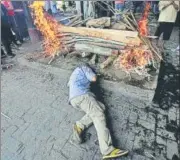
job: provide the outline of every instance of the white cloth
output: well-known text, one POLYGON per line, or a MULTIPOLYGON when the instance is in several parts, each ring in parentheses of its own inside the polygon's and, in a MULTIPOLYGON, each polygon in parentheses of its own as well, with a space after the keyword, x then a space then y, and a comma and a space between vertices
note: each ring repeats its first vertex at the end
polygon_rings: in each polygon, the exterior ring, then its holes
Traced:
MULTIPOLYGON (((178 11, 179 10, 176 10, 172 4, 166 8, 164 9, 162 8, 168 5, 170 2, 171 4, 171 0, 169 1, 160 1, 159 3, 159 7, 160 13, 158 21, 161 22, 170 22, 174 23, 176 20, 177 15, 178 11)), ((179 1, 174 1, 176 5, 177 4, 179 7, 179 1)))
POLYGON ((76 10, 78 14, 81 14, 81 1, 75 1, 76 5, 76 10))

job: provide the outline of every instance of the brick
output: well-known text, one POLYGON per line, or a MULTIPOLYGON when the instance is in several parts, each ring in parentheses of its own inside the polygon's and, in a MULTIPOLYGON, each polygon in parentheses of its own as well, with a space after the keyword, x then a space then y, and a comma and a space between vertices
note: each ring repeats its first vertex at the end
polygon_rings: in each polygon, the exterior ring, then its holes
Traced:
POLYGON ((1 115, 1 129, 4 133, 5 131, 5 130, 11 126, 13 125, 6 119, 6 118, 1 115))
POLYGON ((158 144, 163 145, 167 146, 166 145, 167 141, 168 140, 159 136, 157 136, 156 139, 158 144))
POLYGON ((19 159, 15 159, 15 155, 12 151, 11 153, 7 148, 1 147, 1 160, 17 160, 19 159))
POLYGON ((149 149, 145 149, 144 151, 144 155, 149 158, 152 159, 156 159, 156 156, 154 156, 154 151, 149 149))
POLYGON ((162 115, 159 114, 157 118, 158 120, 157 124, 158 128, 160 128, 165 129, 167 121, 166 116, 162 115))
POLYGON ((129 122, 134 123, 136 123, 138 118, 138 117, 137 113, 133 112, 131 112, 129 116, 129 122))
POLYGON ((54 150, 52 150, 50 156, 49 154, 49 159, 47 156, 47 160, 51 159, 56 160, 67 160, 67 158, 65 157, 60 153, 54 150))
POLYGON ((168 118, 170 122, 170 120, 176 121, 177 119, 177 113, 173 111, 175 110, 172 111, 170 110, 168 114, 168 118))
POLYGON ((27 122, 22 119, 16 116, 13 118, 12 119, 13 124, 17 126, 17 127, 21 127, 23 125, 25 125, 23 124, 27 122))
POLYGON ((166 160, 166 157, 167 147, 168 146, 164 145, 160 144, 162 145, 156 144, 155 148, 154 146, 155 150, 155 155, 156 159, 159 159, 166 160))
POLYGON ((146 160, 148 159, 144 156, 140 155, 133 155, 132 158, 134 160, 146 160))
POLYGON ((20 127, 17 131, 12 134, 13 137, 17 139, 21 137, 23 133, 23 131, 24 133, 26 129, 27 130, 31 123, 24 123, 24 125, 20 127))
POLYGON ((145 121, 147 118, 147 113, 142 111, 143 110, 138 110, 137 112, 138 118, 145 121))
POLYGON ((150 124, 151 123, 155 124, 156 123, 155 116, 153 113, 148 113, 147 116, 146 122, 147 120, 150 124))
MULTIPOLYGON (((2 137, 9 137, 18 130, 18 127, 14 125, 9 127, 10 127, 3 131, 2 133, 2 137)), ((2 139, 3 140, 3 139, 2 139)), ((3 141, 2 142, 3 142, 3 141)))
POLYGON ((11 152, 14 153, 18 153, 19 149, 21 149, 21 146, 24 145, 20 142, 11 137, 4 137, 3 139, 4 143, 1 145, 6 148, 11 152))
POLYGON ((161 136, 161 137, 175 141, 176 141, 176 139, 174 135, 175 134, 171 132, 167 132, 169 131, 163 129, 157 128, 157 135, 161 136))
POLYGON ((144 128, 154 131, 155 127, 155 124, 150 122, 149 122, 139 119, 138 122, 138 124, 142 125, 144 128))
POLYGON ((177 142, 172 141, 168 140, 167 141, 167 158, 169 159, 173 159, 171 158, 175 155, 176 155, 180 154, 178 152, 178 146, 177 142))
POLYGON ((127 140, 125 144, 125 149, 132 150, 134 143, 135 138, 135 134, 131 132, 128 134, 128 136, 127 140))
POLYGON ((87 150, 83 148, 79 145, 76 146, 69 143, 65 143, 67 144, 63 147, 62 152, 65 156, 66 157, 68 157, 68 159, 72 159, 73 160, 74 159, 81 160, 86 152, 89 152, 87 150))

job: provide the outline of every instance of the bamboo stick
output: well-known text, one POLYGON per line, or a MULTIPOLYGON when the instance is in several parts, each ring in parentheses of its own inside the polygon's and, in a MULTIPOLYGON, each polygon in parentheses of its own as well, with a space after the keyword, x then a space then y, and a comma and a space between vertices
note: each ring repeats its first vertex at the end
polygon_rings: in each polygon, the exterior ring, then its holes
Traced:
POLYGON ((91 64, 95 64, 96 62, 97 54, 94 54, 91 60, 90 61, 91 64))
MULTIPOLYGON (((69 19, 76 17, 78 16, 76 15, 72 15, 74 16, 67 17, 62 19, 57 22, 59 22, 69 19)), ((81 16, 83 15, 78 15, 81 16)))
POLYGON ((104 62, 100 64, 100 68, 103 69, 106 67, 115 60, 118 56, 119 55, 111 55, 113 56, 109 56, 104 62))

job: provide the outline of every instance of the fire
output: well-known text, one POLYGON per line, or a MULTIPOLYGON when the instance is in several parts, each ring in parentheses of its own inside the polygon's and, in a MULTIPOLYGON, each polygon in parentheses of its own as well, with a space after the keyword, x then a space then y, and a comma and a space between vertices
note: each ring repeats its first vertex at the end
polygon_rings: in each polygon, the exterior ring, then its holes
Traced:
POLYGON ((33 11, 34 23, 39 31, 40 31, 43 37, 44 42, 43 45, 44 50, 47 55, 52 56, 58 55, 59 52, 62 48, 62 44, 59 39, 58 36, 58 27, 60 27, 60 25, 56 20, 43 10, 44 2, 42 1, 34 1, 32 5, 30 7, 33 11))
POLYGON ((123 70, 129 71, 135 68, 144 68, 149 62, 150 61, 152 60, 153 56, 151 52, 146 50, 142 48, 133 48, 133 49, 125 51, 125 52, 120 55, 118 60, 120 64, 119 63, 120 67, 120 68, 125 69, 123 70))
POLYGON ((147 27, 148 19, 147 19, 151 6, 149 2, 146 2, 146 6, 142 17, 139 21, 138 23, 140 35, 145 36, 149 35, 148 34, 148 28, 147 27))

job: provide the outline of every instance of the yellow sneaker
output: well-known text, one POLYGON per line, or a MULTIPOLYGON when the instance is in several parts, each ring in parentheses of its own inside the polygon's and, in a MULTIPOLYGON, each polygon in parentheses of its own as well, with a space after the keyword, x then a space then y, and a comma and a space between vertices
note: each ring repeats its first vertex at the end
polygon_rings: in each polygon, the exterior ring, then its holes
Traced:
POLYGON ((112 152, 107 155, 103 156, 103 160, 106 159, 108 159, 120 157, 128 154, 128 151, 118 149, 114 149, 112 152))
POLYGON ((73 134, 71 139, 71 143, 81 144, 82 142, 82 134, 83 130, 75 124, 74 126, 73 124, 73 134))

